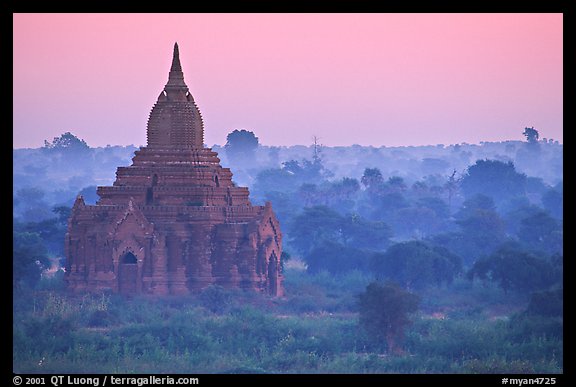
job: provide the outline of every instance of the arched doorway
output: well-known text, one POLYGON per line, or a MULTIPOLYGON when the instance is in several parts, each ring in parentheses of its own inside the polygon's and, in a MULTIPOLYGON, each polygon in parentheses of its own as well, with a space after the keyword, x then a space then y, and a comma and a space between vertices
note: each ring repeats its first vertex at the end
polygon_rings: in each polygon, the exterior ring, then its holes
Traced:
POLYGON ((271 296, 276 296, 278 291, 278 267, 277 256, 273 251, 269 259, 268 266, 268 291, 271 296))
POLYGON ((131 252, 127 252, 120 258, 118 274, 118 288, 120 293, 125 294, 136 294, 138 291, 138 268, 137 259, 135 255, 131 252))

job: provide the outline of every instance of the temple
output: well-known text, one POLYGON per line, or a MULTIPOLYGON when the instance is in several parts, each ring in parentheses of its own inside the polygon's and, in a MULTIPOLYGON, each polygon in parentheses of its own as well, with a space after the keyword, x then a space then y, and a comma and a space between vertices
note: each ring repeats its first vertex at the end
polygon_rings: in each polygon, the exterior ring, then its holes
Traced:
POLYGON ((113 186, 98 187, 99 201, 94 205, 86 205, 81 195, 74 202, 65 241, 66 258, 66 279, 69 289, 76 291, 98 291, 105 290, 125 294, 177 295, 197 292, 213 284, 228 288, 242 288, 280 297, 283 293, 281 264, 282 236, 279 223, 269 202, 264 206, 252 206, 248 189, 234 185, 230 169, 221 167, 217 153, 203 146, 203 118, 185 82, 179 56, 178 44, 175 44, 168 81, 150 113, 147 126, 147 145, 136 151, 131 166, 118 168, 113 186))

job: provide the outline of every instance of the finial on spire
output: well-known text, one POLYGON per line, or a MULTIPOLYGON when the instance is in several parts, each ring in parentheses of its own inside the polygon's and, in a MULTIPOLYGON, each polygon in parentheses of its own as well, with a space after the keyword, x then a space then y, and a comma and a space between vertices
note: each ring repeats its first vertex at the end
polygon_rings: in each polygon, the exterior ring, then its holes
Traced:
POLYGON ((182 70, 179 57, 179 50, 177 42, 175 42, 174 47, 173 54, 173 58, 172 65, 170 71, 175 71, 182 72, 182 70))

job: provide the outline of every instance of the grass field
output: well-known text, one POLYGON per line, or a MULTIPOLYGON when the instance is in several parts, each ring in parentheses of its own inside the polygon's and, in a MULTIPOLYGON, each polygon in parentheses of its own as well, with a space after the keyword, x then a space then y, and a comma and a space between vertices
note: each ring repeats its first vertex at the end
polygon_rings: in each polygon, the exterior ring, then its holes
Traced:
POLYGON ((213 287, 196 296, 178 297, 138 297, 127 299, 112 294, 70 295, 66 293, 60 275, 43 282, 40 290, 18 292, 14 297, 13 350, 14 372, 21 373, 424 373, 563 373, 562 319, 545 318, 523 314, 529 297, 511 293, 507 295, 495 287, 458 279, 449 287, 431 289, 423 293, 421 307, 405 335, 403 355, 389 356, 385 344, 371 339, 358 325, 356 295, 363 291, 371 279, 358 271, 336 278, 324 273, 310 275, 298 267, 287 267, 285 275, 286 297, 281 299, 213 287))

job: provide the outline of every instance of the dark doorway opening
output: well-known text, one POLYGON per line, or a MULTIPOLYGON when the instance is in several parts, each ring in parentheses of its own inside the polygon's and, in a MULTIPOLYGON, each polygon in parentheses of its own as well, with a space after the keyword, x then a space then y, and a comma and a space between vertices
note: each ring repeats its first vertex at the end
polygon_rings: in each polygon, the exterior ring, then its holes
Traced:
POLYGON ((153 189, 150 187, 148 187, 146 193, 146 205, 152 205, 153 203, 153 189))
POLYGON ((125 264, 137 264, 137 259, 135 255, 131 252, 127 252, 122 258, 122 263, 125 264))
POLYGON ((138 291, 138 271, 137 258, 132 252, 128 252, 122 256, 120 260, 118 279, 119 283, 118 284, 119 292, 123 294, 136 294, 138 291))
POLYGON ((273 251, 269 259, 268 268, 268 290, 270 295, 276 296, 278 291, 278 266, 277 257, 273 251))

